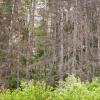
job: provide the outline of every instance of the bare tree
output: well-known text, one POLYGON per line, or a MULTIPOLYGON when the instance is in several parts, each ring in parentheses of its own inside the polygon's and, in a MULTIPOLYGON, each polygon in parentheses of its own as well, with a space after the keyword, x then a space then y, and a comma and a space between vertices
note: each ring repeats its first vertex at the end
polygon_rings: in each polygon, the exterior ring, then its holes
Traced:
POLYGON ((28 38, 27 47, 28 45, 27 50, 27 60, 26 73, 26 79, 29 80, 30 78, 30 73, 32 69, 32 63, 31 65, 32 60, 32 56, 33 48, 32 50, 33 42, 33 38, 34 24, 34 20, 35 6, 35 2, 37 1, 33 0, 32 0, 30 8, 29 22, 28 31, 28 38))

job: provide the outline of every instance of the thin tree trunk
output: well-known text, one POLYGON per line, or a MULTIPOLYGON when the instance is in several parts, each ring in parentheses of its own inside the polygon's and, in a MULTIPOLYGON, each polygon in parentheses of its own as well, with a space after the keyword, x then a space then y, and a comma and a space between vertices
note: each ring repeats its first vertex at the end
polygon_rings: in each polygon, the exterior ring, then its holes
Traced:
POLYGON ((28 48, 27 53, 27 59, 26 72, 26 80, 28 81, 30 78, 30 76, 32 68, 31 59, 32 61, 32 54, 33 50, 32 52, 33 39, 33 35, 34 23, 34 16, 35 8, 35 4, 36 0, 32 0, 30 11, 29 25, 28 32, 29 30, 28 37, 28 43, 27 46, 28 46, 27 50, 28 48))
POLYGON ((76 53, 77 43, 77 39, 78 27, 78 23, 79 25, 78 20, 78 10, 77 12, 78 9, 77 8, 78 4, 77 6, 78 1, 77 0, 75 1, 75 5, 74 9, 75 9, 73 13, 75 14, 73 14, 74 22, 74 27, 73 40, 73 57, 72 70, 72 74, 76 74, 76 69, 75 71, 76 63, 76 53))
POLYGON ((64 43, 62 42, 64 42, 63 38, 64 40, 63 34, 64 36, 64 21, 63 23, 64 19, 63 20, 64 16, 63 13, 64 15, 63 8, 63 2, 61 1, 59 1, 58 6, 59 4, 59 9, 58 14, 59 12, 58 16, 59 14, 58 18, 59 16, 59 22, 60 20, 59 24, 59 28, 58 26, 59 30, 58 28, 59 40, 59 44, 58 42, 59 46, 59 52, 58 50, 59 54, 58 53, 59 57, 58 68, 59 78, 61 80, 63 80, 64 70, 64 60, 63 62, 64 54, 64 43))
MULTIPOLYGON (((97 28, 98 40, 98 68, 99 66, 98 70, 100 71, 100 6, 98 4, 97 9, 97 15, 98 19, 97 22, 98 20, 97 24, 97 28)), ((100 73, 100 72, 99 71, 99 73, 100 73)), ((99 75, 100 77, 100 74, 99 75)))

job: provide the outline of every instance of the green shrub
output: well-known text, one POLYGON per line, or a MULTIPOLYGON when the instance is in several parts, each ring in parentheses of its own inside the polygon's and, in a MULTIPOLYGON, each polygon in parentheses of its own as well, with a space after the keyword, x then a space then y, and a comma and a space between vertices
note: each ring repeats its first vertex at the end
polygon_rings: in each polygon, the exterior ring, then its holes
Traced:
POLYGON ((28 84, 28 86, 26 83, 22 83, 20 88, 13 91, 8 90, 4 90, 4 91, 0 93, 0 100, 50 100, 47 98, 51 97, 49 95, 51 90, 53 89, 49 86, 45 86, 47 85, 43 82, 41 83, 39 82, 35 83, 32 81, 31 80, 28 84))
POLYGON ((86 83, 81 83, 81 81, 73 76, 73 75, 69 76, 65 81, 66 82, 60 82, 60 86, 59 84, 60 88, 59 86, 55 91, 56 92, 55 95, 52 100, 100 100, 100 80, 96 79, 92 81, 94 82, 88 83, 90 82, 86 83))
POLYGON ((87 82, 88 83, 81 83, 81 81, 73 75, 70 75, 65 81, 59 82, 59 84, 55 89, 50 86, 46 85, 46 83, 42 82, 38 82, 30 81, 27 85, 25 82, 21 82, 21 84, 20 88, 13 91, 9 90, 6 90, 0 91, 0 100, 100 100, 100 80, 98 79, 93 80, 91 83, 87 82))
POLYGON ((14 74, 12 74, 8 76, 7 79, 7 87, 10 89, 16 89, 17 88, 16 85, 17 87, 16 75, 14 74))

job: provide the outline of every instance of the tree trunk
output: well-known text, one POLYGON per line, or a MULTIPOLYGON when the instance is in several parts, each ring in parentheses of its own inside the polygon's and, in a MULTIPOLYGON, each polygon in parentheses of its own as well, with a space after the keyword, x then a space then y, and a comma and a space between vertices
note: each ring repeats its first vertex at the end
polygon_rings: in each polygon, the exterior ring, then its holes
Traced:
POLYGON ((27 59, 26 72, 26 80, 28 81, 30 79, 32 68, 32 62, 31 64, 32 60, 32 54, 33 50, 32 52, 33 46, 32 48, 33 44, 33 35, 34 29, 33 31, 34 27, 34 18, 35 8, 35 4, 36 0, 32 0, 30 11, 29 25, 28 31, 29 33, 28 32, 28 37, 27 50, 27 59))

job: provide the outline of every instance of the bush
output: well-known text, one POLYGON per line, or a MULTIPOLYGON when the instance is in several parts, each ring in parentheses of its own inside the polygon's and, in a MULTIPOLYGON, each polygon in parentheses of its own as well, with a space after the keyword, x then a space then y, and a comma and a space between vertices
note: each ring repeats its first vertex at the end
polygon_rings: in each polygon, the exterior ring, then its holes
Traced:
POLYGON ((45 86, 47 85, 43 82, 41 83, 39 82, 35 83, 32 81, 31 80, 28 84, 28 86, 26 83, 22 83, 20 88, 13 91, 8 90, 4 90, 4 91, 0 93, 0 100, 47 100, 49 96, 50 92, 52 89, 50 86, 45 86))
POLYGON ((1 92, 0 93, 0 100, 100 100, 100 83, 99 79, 92 80, 94 81, 90 83, 89 82, 85 83, 81 83, 81 81, 77 78, 74 77, 74 75, 72 75, 68 77, 65 81, 59 82, 59 84, 55 89, 50 86, 46 85, 46 83, 42 82, 36 82, 30 81, 28 84, 28 85, 24 82, 23 81, 19 89, 17 89, 13 91, 8 90, 4 90, 1 92))
POLYGON ((100 80, 96 79, 92 81, 94 82, 88 83, 90 82, 86 83, 81 83, 81 81, 73 76, 74 75, 69 76, 65 81, 66 82, 60 82, 59 86, 61 87, 58 87, 55 91, 55 95, 53 99, 51 100, 100 100, 100 80))

